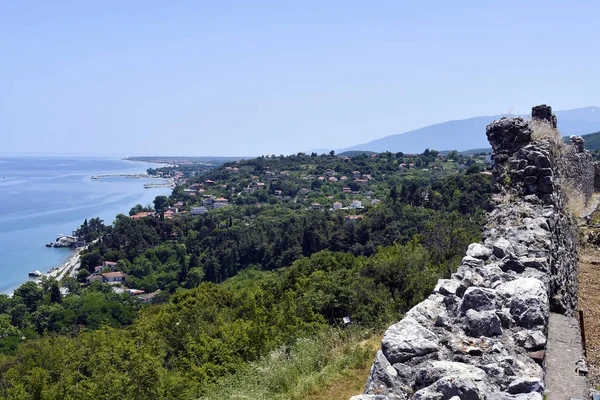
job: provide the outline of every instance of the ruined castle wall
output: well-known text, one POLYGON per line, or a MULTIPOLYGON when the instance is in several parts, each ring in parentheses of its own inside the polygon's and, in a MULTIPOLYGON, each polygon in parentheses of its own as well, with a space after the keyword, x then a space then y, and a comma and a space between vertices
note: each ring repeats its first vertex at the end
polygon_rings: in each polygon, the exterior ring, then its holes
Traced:
POLYGON ((595 190, 596 182, 595 174, 596 170, 593 161, 593 157, 589 151, 584 150, 584 140, 578 136, 572 136, 570 139, 570 144, 559 158, 560 167, 560 171, 563 175, 566 184, 568 184, 569 190, 573 189, 583 194, 586 202, 589 200, 595 190))
MULTIPOLYGON (((532 131, 528 123, 521 118, 503 119, 489 124, 486 132, 494 151, 492 211, 488 214, 483 243, 471 243, 456 273, 449 279, 439 280, 433 294, 409 311, 402 320, 386 331, 365 387, 365 394, 352 399, 449 399, 456 396, 462 399, 541 399, 544 388, 544 361, 547 338, 547 327, 550 310, 572 316, 577 310, 577 250, 572 221, 565 211, 565 202, 560 183, 566 177, 550 141, 531 141, 532 131)), ((556 125, 556 120, 548 106, 533 108, 537 118, 545 118, 556 125)))

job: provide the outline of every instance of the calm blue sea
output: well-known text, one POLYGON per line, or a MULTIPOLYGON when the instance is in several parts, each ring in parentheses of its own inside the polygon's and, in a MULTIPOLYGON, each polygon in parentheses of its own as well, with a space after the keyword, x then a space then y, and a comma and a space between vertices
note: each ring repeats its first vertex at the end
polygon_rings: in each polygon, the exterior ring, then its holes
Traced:
POLYGON ((58 234, 69 234, 81 224, 85 218, 99 217, 110 224, 118 213, 126 213, 136 204, 151 204, 155 196, 170 193, 168 188, 144 189, 143 184, 152 180, 115 177, 94 180, 90 177, 97 174, 140 173, 153 165, 114 159, 54 157, 9 157, 0 155, 0 293, 10 292, 28 279, 28 272, 34 270, 46 271, 63 263, 71 254, 71 249, 45 248, 46 243, 54 241, 58 234))

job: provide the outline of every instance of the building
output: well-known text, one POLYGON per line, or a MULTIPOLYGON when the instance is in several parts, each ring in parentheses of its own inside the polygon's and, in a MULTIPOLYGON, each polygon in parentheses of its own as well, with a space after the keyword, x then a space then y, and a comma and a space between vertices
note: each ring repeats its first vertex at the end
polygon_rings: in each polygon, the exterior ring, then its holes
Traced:
POLYGON ((155 300, 153 300, 160 292, 160 290, 158 290, 158 291, 145 294, 142 294, 137 297, 139 300, 145 303, 151 303, 155 300))
POLYGON ((282 195, 282 190, 276 190, 275 189, 274 194, 276 197, 281 197, 282 195))
POLYGON ((171 210, 166 210, 168 211, 163 212, 163 218, 166 219, 172 219, 175 213, 175 212, 171 210))
POLYGON ((314 210, 321 210, 321 204, 316 202, 311 204, 311 209, 314 210))
POLYGON ((137 219, 149 217, 153 217, 155 216, 155 212, 141 212, 134 215, 130 216, 130 218, 135 220, 137 219))
POLYGON ((363 208, 360 200, 353 200, 351 206, 352 209, 359 209, 363 208))
POLYGON ((331 182, 337 182, 338 179, 336 177, 332 176, 327 179, 331 182))
POLYGON ((127 276, 128 275, 122 272, 108 272, 101 274, 101 275, 105 283, 124 282, 127 276))
POLYGON ((343 193, 348 194, 352 193, 352 189, 349 187, 344 187, 343 189, 343 193))
POLYGON ((344 217, 344 220, 347 222, 354 223, 358 221, 361 221, 365 218, 361 215, 348 215, 344 217))
POLYGON ((214 200, 213 204, 213 208, 216 209, 229 205, 229 203, 228 199, 222 197, 214 200))
POLYGON ((86 282, 89 284, 95 281, 104 282, 104 280, 102 276, 101 275, 93 274, 95 275, 91 275, 86 278, 86 282))
POLYGON ((103 270, 108 269, 113 272, 116 268, 117 262, 108 261, 104 261, 103 264, 95 267, 95 273, 97 273, 103 270))
POLYGON ((353 171, 352 173, 354 178, 359 178, 361 175, 360 171, 353 171))
POLYGON ((333 205, 333 210, 338 210, 342 208, 343 206, 343 204, 339 202, 334 202, 333 205))
POLYGON ((208 209, 206 207, 202 206, 198 207, 192 207, 191 210, 191 215, 202 215, 208 213, 208 209))
POLYGON ((355 182, 359 184, 367 184, 368 182, 368 180, 366 179, 355 179, 355 182))
POLYGON ((327 169, 325 172, 326 175, 329 176, 333 176, 335 172, 333 169, 327 169))
POLYGON ((303 189, 300 189, 298 193, 301 195, 305 195, 309 193, 310 191, 310 190, 306 188, 301 188, 303 189))

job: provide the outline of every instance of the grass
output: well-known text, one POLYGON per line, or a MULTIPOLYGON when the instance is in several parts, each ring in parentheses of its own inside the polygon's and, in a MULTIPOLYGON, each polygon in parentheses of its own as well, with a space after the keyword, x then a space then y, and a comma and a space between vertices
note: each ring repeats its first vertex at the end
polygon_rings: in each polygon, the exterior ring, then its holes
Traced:
POLYGON ((275 400, 298 400, 302 399, 321 400, 346 400, 353 395, 362 393, 375 354, 380 345, 381 333, 374 334, 370 331, 357 329, 352 332, 353 339, 343 330, 331 329, 323 336, 298 340, 292 348, 283 348, 273 352, 259 361, 252 363, 237 373, 222 380, 208 389, 202 400, 230 399, 275 400))
POLYGON ((570 213, 577 219, 581 218, 585 211, 587 205, 586 201, 585 196, 582 191, 577 188, 570 182, 567 181, 563 183, 562 188, 564 194, 567 201, 567 208, 570 213))
POLYGON ((552 145, 552 147, 560 152, 565 149, 566 145, 563 138, 558 130, 553 127, 552 124, 547 121, 543 120, 532 120, 528 123, 532 131, 532 140, 548 140, 552 145))

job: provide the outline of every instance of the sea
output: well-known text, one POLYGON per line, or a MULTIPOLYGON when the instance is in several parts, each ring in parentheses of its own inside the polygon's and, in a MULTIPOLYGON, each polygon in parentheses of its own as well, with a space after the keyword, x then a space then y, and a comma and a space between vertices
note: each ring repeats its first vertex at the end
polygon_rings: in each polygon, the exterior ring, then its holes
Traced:
POLYGON ((170 195, 171 188, 144 188, 144 183, 163 183, 155 179, 134 179, 122 177, 107 177, 92 179, 95 174, 129 174, 144 173, 147 169, 157 165, 109 158, 63 157, 28 157, 0 155, 0 293, 9 293, 29 279, 28 272, 38 270, 43 273, 62 264, 71 256, 73 251, 67 248, 46 248, 45 243, 54 242, 59 234, 69 235, 83 223, 84 219, 99 217, 107 224, 111 224, 119 213, 127 214, 135 204, 149 205, 157 195, 170 195))

